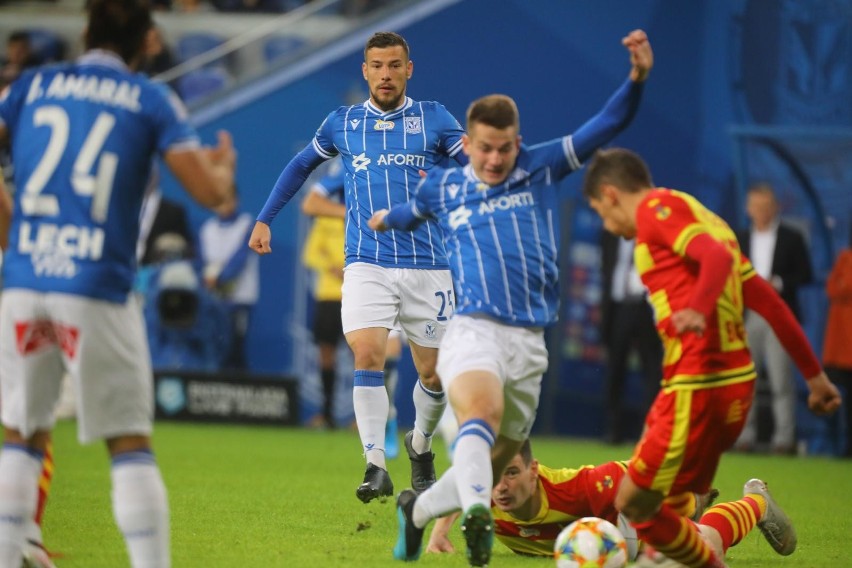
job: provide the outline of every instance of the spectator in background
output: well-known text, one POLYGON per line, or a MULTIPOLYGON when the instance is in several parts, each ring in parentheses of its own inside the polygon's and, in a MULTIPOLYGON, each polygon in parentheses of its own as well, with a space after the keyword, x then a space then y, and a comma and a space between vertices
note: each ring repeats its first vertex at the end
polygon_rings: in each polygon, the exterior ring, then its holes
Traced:
POLYGON ((152 77, 164 72, 171 68, 175 65, 175 59, 170 48, 167 44, 162 34, 161 30, 158 26, 154 26, 149 31, 146 39, 145 58, 140 71, 152 77))
POLYGON ((845 447, 841 455, 847 458, 852 457, 852 404, 847 397, 852 390, 852 328, 852 235, 850 235, 850 246, 840 253, 828 278, 826 289, 829 302, 829 308, 824 340, 823 363, 829 377, 834 383, 844 387, 846 391, 843 403, 844 413, 840 420, 845 419, 845 447))
POLYGON ((6 53, 0 62, 0 90, 10 84, 27 68, 36 64, 33 54, 29 34, 23 30, 12 31, 7 40, 6 53))
MULTIPOLYGON (((809 252, 804 238, 799 231, 780 221, 778 205, 773 188, 767 183, 757 183, 749 188, 746 201, 746 212, 751 221, 750 230, 738 232, 737 237, 743 252, 751 261, 757 273, 770 283, 781 296, 800 321, 801 317, 797 295, 800 287, 813 281, 809 252)), ((747 311, 745 323, 750 348, 756 367, 763 370, 771 391, 774 430, 771 441, 771 452, 779 454, 794 454, 796 450, 796 387, 792 362, 767 322, 753 311, 747 311)), ((757 442, 757 404, 753 404, 747 422, 735 447, 741 451, 753 451, 757 442)))
POLYGON ((605 401, 607 417, 605 440, 609 443, 618 444, 626 437, 637 441, 641 432, 641 417, 645 416, 658 390, 662 375, 662 345, 656 330, 652 308, 647 300, 646 291, 634 266, 633 255, 635 241, 618 237, 607 231, 603 231, 601 242, 602 266, 601 339, 606 351, 605 401), (624 390, 628 369, 629 356, 633 350, 639 355, 642 378, 642 389, 639 412, 640 419, 635 432, 625 433, 623 419, 625 415, 624 390))
POLYGON ((225 202, 213 209, 217 215, 208 219, 200 227, 199 238, 200 257, 203 267, 204 285, 224 302, 230 314, 231 326, 231 344, 230 351, 223 364, 225 370, 245 370, 247 366, 245 346, 252 310, 259 296, 259 258, 244 246, 254 225, 254 216, 240 210, 237 190, 235 186, 225 202))
POLYGON ((337 349, 343 337, 341 317, 341 304, 344 261, 344 204, 329 198, 329 182, 339 177, 342 184, 342 176, 338 176, 337 172, 343 173, 337 161, 333 163, 327 175, 311 187, 309 195, 302 203, 302 212, 308 215, 316 216, 302 251, 302 263, 314 273, 313 295, 314 299, 313 337, 319 351, 319 365, 323 396, 322 414, 316 416, 309 422, 312 427, 334 427, 333 404, 336 383, 337 349), (322 210, 333 213, 335 209, 341 210, 339 215, 322 214, 322 210), (321 200, 315 199, 315 195, 322 196, 321 200))

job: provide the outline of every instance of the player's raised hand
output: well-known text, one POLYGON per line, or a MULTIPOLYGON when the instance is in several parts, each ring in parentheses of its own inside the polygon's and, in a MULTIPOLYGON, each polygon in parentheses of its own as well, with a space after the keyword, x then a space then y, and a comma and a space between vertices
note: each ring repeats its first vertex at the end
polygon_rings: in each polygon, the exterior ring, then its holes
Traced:
POLYGON ((213 147, 207 148, 207 154, 212 163, 234 169, 236 164, 237 153, 234 147, 231 134, 225 130, 221 130, 217 132, 217 146, 213 147))
POLYGON ((706 320, 703 314, 690 308, 687 308, 673 313, 671 317, 671 322, 677 334, 681 335, 687 332, 693 332, 700 336, 703 335, 706 328, 706 320))
POLYGON ((267 254, 273 252, 270 245, 271 239, 271 230, 268 224, 258 221, 257 221, 252 231, 248 245, 254 251, 259 254, 267 254))
POLYGON ((806 383, 810 392, 808 399, 808 407, 814 414, 821 415, 826 415, 831 414, 839 408, 842 402, 840 393, 836 386, 828 379, 823 371, 820 374, 807 380, 806 383))
POLYGON ((630 60, 632 67, 630 74, 630 79, 635 82, 641 82, 645 81, 653 65, 653 53, 646 33, 642 30, 633 30, 627 36, 622 39, 622 43, 630 51, 630 60))
POLYGON ((375 231, 380 231, 378 232, 386 231, 388 228, 384 221, 388 213, 388 209, 382 209, 375 212, 370 219, 368 223, 369 228, 375 231))

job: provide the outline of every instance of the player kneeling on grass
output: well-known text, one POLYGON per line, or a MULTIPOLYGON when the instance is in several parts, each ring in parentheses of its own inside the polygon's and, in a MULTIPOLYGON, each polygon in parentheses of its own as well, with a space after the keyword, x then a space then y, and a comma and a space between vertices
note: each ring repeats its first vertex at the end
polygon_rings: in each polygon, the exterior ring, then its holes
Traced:
MULTIPOLYGON (((640 542, 636 538, 636 533, 619 514, 614 502, 618 487, 627 472, 627 462, 614 461, 596 466, 555 469, 542 465, 533 456, 528 439, 506 468, 491 494, 491 512, 494 517, 494 536, 514 553, 532 556, 553 556, 553 545, 561 530, 581 517, 599 517, 617 525, 627 540, 630 560, 635 560, 640 542)), ((714 490, 705 496, 689 493, 671 497, 665 501, 682 514, 696 522, 699 531, 718 550, 724 552, 741 541, 757 525, 761 530, 770 523, 789 525, 795 548, 795 533, 788 518, 768 493, 765 482, 754 478, 743 486, 743 499, 711 506, 718 492, 714 490)), ((448 533, 459 513, 454 513, 436 521, 425 552, 455 552, 448 533)), ((667 560, 656 555, 653 566, 664 565, 667 560)), ((771 532, 763 532, 774 548, 771 532)))

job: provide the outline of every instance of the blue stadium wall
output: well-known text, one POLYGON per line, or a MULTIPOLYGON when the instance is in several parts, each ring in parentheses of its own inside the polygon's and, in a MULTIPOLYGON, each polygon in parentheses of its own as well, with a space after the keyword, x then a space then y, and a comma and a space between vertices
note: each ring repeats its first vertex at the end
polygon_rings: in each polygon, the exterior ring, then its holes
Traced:
MULTIPOLYGON (((650 164, 656 183, 692 192, 735 225, 743 222, 730 125, 739 124, 849 127, 852 114, 850 0, 685 2, 678 0, 600 0, 593 2, 557 0, 463 0, 419 21, 395 29, 408 38, 415 66, 408 93, 415 99, 439 100, 462 121, 470 100, 495 91, 510 94, 519 104, 524 141, 535 142, 570 133, 598 110, 626 76, 630 66, 620 39, 634 27, 648 31, 656 59, 637 118, 613 143, 638 150, 650 164), (831 107, 817 117, 806 109, 831 107), (801 41, 791 49, 790 34, 801 41)), ((211 142, 220 127, 232 131, 239 154, 238 180, 244 209, 257 213, 285 163, 307 143, 328 112, 345 102, 367 97, 360 71, 362 55, 358 48, 311 74, 200 125, 203 138, 211 142)), ((596 248, 600 225, 576 196, 581 173, 566 180, 563 220, 565 302, 562 321, 551 338, 554 363, 548 385, 548 404, 542 405, 540 422, 547 431, 594 434, 600 430, 594 414, 601 403, 601 365, 596 332, 597 265, 596 248)), ((273 254, 262 258, 262 293, 250 332, 249 359, 257 372, 290 373, 304 368, 304 350, 294 329, 305 329, 304 291, 301 285, 299 215, 296 202, 282 210, 273 225, 273 254)), ((402 388, 400 411, 404 423, 410 416, 408 389, 402 388)), ((193 207, 193 219, 198 223, 207 213, 193 207)))

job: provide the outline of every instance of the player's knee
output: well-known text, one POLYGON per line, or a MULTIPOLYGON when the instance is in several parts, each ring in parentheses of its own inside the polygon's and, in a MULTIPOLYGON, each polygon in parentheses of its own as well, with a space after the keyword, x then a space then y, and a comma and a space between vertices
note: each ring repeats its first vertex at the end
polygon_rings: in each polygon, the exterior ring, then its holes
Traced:
POLYGON ((424 369, 419 375, 420 380, 424 387, 431 391, 442 392, 442 387, 439 376, 437 375, 434 366, 430 368, 424 369))

